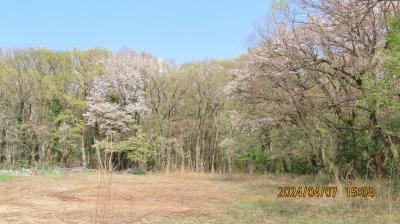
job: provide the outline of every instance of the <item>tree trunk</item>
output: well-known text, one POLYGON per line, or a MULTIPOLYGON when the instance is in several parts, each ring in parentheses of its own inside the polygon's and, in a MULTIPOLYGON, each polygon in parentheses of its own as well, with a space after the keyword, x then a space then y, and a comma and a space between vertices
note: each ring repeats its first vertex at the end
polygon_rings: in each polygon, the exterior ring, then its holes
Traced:
POLYGON ((110 139, 110 147, 108 151, 109 151, 109 155, 108 168, 109 171, 112 171, 113 169, 112 159, 113 155, 112 147, 113 139, 111 134, 110 139))
POLYGON ((183 143, 182 139, 180 139, 180 143, 181 157, 181 166, 180 168, 181 172, 184 172, 185 166, 185 154, 184 150, 183 143))
POLYGON ((170 165, 171 161, 169 160, 171 160, 170 153, 170 149, 168 148, 166 148, 166 161, 165 172, 168 173, 169 173, 170 169, 170 165))
POLYGON ((216 133, 216 135, 214 145, 212 152, 211 165, 211 172, 214 173, 215 171, 215 165, 214 167, 215 160, 215 156, 217 148, 218 141, 218 137, 219 131, 217 128, 216 133))
POLYGON ((320 146, 319 151, 319 158, 320 156, 319 161, 320 169, 324 169, 325 167, 325 154, 324 150, 322 146, 320 146))
MULTIPOLYGON (((96 153, 98 158, 98 169, 103 170, 103 163, 101 158, 101 154, 99 146, 98 145, 94 148, 96 149, 96 153)), ((94 139, 94 142, 96 142, 96 139, 94 139)))
POLYGON ((229 153, 228 154, 228 167, 229 173, 232 173, 231 161, 231 157, 229 153))
POLYGON ((195 150, 196 157, 195 160, 195 166, 196 172, 200 172, 201 168, 200 167, 200 155, 201 145, 200 147, 201 137, 199 132, 197 135, 195 150))
POLYGON ((85 144, 84 137, 82 134, 81 139, 81 148, 82 160, 82 164, 85 168, 87 165, 86 154, 85 149, 84 142, 85 144))
POLYGON ((390 136, 388 134, 388 142, 389 148, 392 154, 394 161, 397 162, 398 160, 398 152, 397 145, 394 143, 393 142, 390 136))
MULTIPOLYGON (((187 154, 188 152, 187 157, 188 159, 187 164, 189 171, 192 172, 193 170, 193 165, 192 152, 191 148, 188 148, 187 154)), ((189 147, 191 147, 191 139, 190 142, 189 147)))
POLYGON ((5 146, 6 158, 6 162, 9 164, 13 163, 12 162, 12 152, 9 147, 8 140, 8 135, 6 130, 5 135, 5 146))
POLYGON ((215 171, 214 163, 214 159, 215 155, 213 151, 212 153, 211 162, 211 173, 214 173, 215 171))

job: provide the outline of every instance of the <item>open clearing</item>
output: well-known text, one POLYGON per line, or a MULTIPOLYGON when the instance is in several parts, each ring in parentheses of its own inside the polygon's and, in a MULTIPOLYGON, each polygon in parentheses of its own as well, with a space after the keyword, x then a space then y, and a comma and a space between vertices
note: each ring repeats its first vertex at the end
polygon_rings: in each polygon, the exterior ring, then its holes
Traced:
MULTIPOLYGON (((0 182, 0 223, 400 223, 400 199, 397 191, 388 193, 383 185, 376 186, 376 197, 368 199, 361 198, 351 199, 341 196, 334 198, 277 198, 277 186, 296 186, 313 185, 303 179, 284 176, 232 176, 196 174, 142 175, 114 174, 110 176, 102 176, 100 182, 98 173, 85 173, 83 174, 66 174, 55 176, 18 177, 0 182)), ((359 185, 366 183, 352 183, 359 185)))

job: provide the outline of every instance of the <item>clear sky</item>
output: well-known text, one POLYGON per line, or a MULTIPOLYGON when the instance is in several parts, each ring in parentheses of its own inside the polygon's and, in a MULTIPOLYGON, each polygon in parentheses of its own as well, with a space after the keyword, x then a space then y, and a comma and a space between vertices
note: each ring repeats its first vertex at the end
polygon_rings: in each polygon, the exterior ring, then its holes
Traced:
POLYGON ((262 20, 268 12, 270 7, 270 0, 111 0, 5 0, 1 2, 0 15, 0 47, 14 47, 18 48, 44 46, 57 50, 77 48, 85 49, 93 47, 103 47, 114 50, 128 47, 138 51, 145 51, 166 59, 173 59, 179 63, 197 59, 203 59, 208 58, 221 59, 234 57, 246 51, 248 45, 247 41, 249 36, 254 29, 254 25, 262 20))

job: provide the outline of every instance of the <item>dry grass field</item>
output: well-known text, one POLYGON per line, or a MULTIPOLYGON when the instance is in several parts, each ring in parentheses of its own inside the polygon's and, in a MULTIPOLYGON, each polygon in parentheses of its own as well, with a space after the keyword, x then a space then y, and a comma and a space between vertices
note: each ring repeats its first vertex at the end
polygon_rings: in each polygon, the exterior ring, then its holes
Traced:
POLYGON ((375 198, 348 198, 343 194, 333 198, 277 198, 277 186, 297 186, 312 185, 316 183, 312 178, 281 176, 258 176, 189 174, 191 173, 165 175, 159 174, 139 175, 117 174, 100 176, 95 173, 85 173, 81 174, 65 174, 53 176, 34 176, 11 178, 6 178, 0 182, 0 223, 325 223, 400 223, 400 199, 398 189, 393 188, 388 192, 385 184, 363 183, 352 183, 352 185, 361 185, 366 184, 375 186, 377 192, 375 198))

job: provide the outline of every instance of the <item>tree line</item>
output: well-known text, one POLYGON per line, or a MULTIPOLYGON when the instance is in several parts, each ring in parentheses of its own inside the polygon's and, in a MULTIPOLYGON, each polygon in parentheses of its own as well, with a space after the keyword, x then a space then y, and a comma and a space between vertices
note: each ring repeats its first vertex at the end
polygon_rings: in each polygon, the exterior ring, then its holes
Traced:
POLYGON ((400 28, 399 3, 395 1, 325 0, 321 1, 299 0, 286 4, 282 1, 276 1, 265 25, 257 27, 252 44, 247 53, 230 60, 203 60, 178 65, 147 53, 137 53, 127 48, 116 52, 100 48, 85 50, 56 51, 45 48, 13 49, 2 49, 0 53, 0 161, 4 167, 57 165, 62 166, 82 166, 105 169, 124 169, 130 167, 164 172, 177 171, 216 172, 268 172, 306 174, 325 174, 333 178, 380 177, 390 176, 399 171, 400 115, 400 28))

